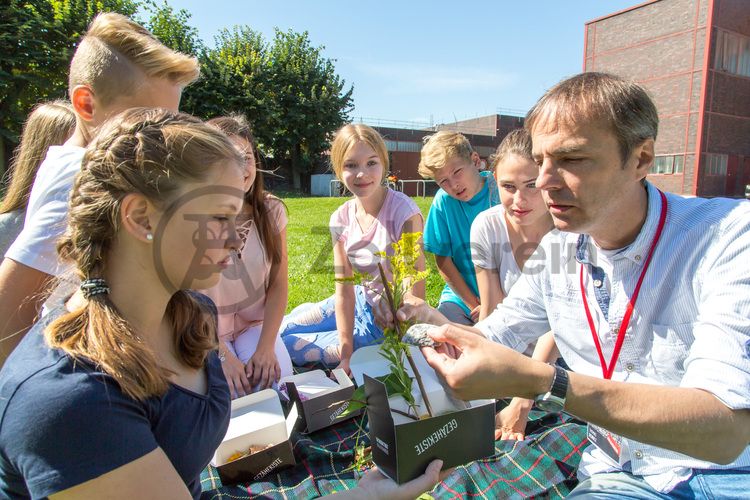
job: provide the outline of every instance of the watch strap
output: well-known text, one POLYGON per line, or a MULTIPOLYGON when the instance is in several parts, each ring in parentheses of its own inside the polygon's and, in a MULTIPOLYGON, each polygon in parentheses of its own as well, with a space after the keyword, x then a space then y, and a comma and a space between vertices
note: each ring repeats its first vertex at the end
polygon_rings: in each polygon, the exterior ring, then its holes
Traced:
POLYGON ((569 382, 568 372, 564 369, 554 364, 555 374, 553 380, 552 385, 549 392, 551 396, 553 396, 565 401, 569 382))

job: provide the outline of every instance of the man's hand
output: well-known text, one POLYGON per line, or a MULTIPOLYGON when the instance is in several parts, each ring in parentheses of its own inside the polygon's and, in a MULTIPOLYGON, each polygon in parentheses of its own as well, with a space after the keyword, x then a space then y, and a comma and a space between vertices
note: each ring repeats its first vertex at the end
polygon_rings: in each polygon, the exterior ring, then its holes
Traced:
POLYGON ((258 390, 269 388, 280 379, 280 367, 273 345, 268 349, 257 348, 245 367, 245 371, 248 380, 250 380, 252 387, 258 386, 258 390))
POLYGON ((451 325, 444 326, 430 330, 426 333, 435 340, 446 344, 437 351, 429 347, 421 348, 426 360, 459 399, 467 400, 513 396, 531 398, 545 391, 551 383, 554 370, 551 366, 531 359, 506 347, 492 342, 481 336, 451 325), (459 355, 456 359, 448 354, 449 346, 455 346, 459 355))

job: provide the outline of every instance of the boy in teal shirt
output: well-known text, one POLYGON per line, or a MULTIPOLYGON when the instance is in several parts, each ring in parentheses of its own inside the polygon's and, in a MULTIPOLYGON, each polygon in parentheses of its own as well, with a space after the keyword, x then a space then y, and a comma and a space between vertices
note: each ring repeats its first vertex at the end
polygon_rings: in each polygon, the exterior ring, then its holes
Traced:
POLYGON ((475 272, 471 256, 470 239, 470 228, 475 217, 481 212, 499 203, 498 189, 491 172, 480 172, 472 161, 472 149, 467 139, 458 132, 440 131, 430 137, 422 148, 419 172, 422 177, 434 179, 440 188, 433 201, 424 230, 424 249, 435 255, 436 265, 446 284, 441 295, 438 310, 452 322, 471 325, 476 322, 479 312, 479 296, 475 272))

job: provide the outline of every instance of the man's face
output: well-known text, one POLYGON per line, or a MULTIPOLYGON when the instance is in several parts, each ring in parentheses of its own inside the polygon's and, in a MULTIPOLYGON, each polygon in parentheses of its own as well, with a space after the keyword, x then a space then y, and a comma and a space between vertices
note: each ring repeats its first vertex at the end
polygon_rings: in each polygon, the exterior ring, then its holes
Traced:
POLYGON ((638 198, 633 196, 634 189, 640 186, 640 178, 636 170, 639 160, 635 150, 623 165, 616 137, 608 125, 599 121, 554 127, 544 123, 537 125, 532 133, 533 157, 539 169, 536 186, 540 189, 556 227, 564 231, 589 234, 597 241, 611 239, 612 234, 617 232, 618 223, 633 215, 638 198))
POLYGON ((482 180, 476 166, 469 160, 459 157, 455 157, 448 160, 443 168, 436 171, 435 180, 439 187, 445 190, 447 194, 454 198, 464 202, 470 200, 478 193, 482 186, 482 180))

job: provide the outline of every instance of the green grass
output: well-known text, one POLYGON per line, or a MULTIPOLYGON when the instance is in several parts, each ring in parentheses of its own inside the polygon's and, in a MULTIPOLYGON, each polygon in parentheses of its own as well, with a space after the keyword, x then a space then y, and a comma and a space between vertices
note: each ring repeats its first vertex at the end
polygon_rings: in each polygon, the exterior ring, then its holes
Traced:
MULTIPOLYGON (((347 198, 285 197, 284 201, 288 209, 289 219, 287 230, 289 261, 289 298, 287 312, 303 302, 316 302, 326 298, 334 293, 334 284, 332 247, 328 224, 330 216, 347 198)), ((433 255, 427 254, 427 266, 430 274, 427 280, 427 301, 436 306, 444 284, 435 266, 433 255)), ((415 197, 414 200, 426 218, 432 201, 431 197, 415 197)))

